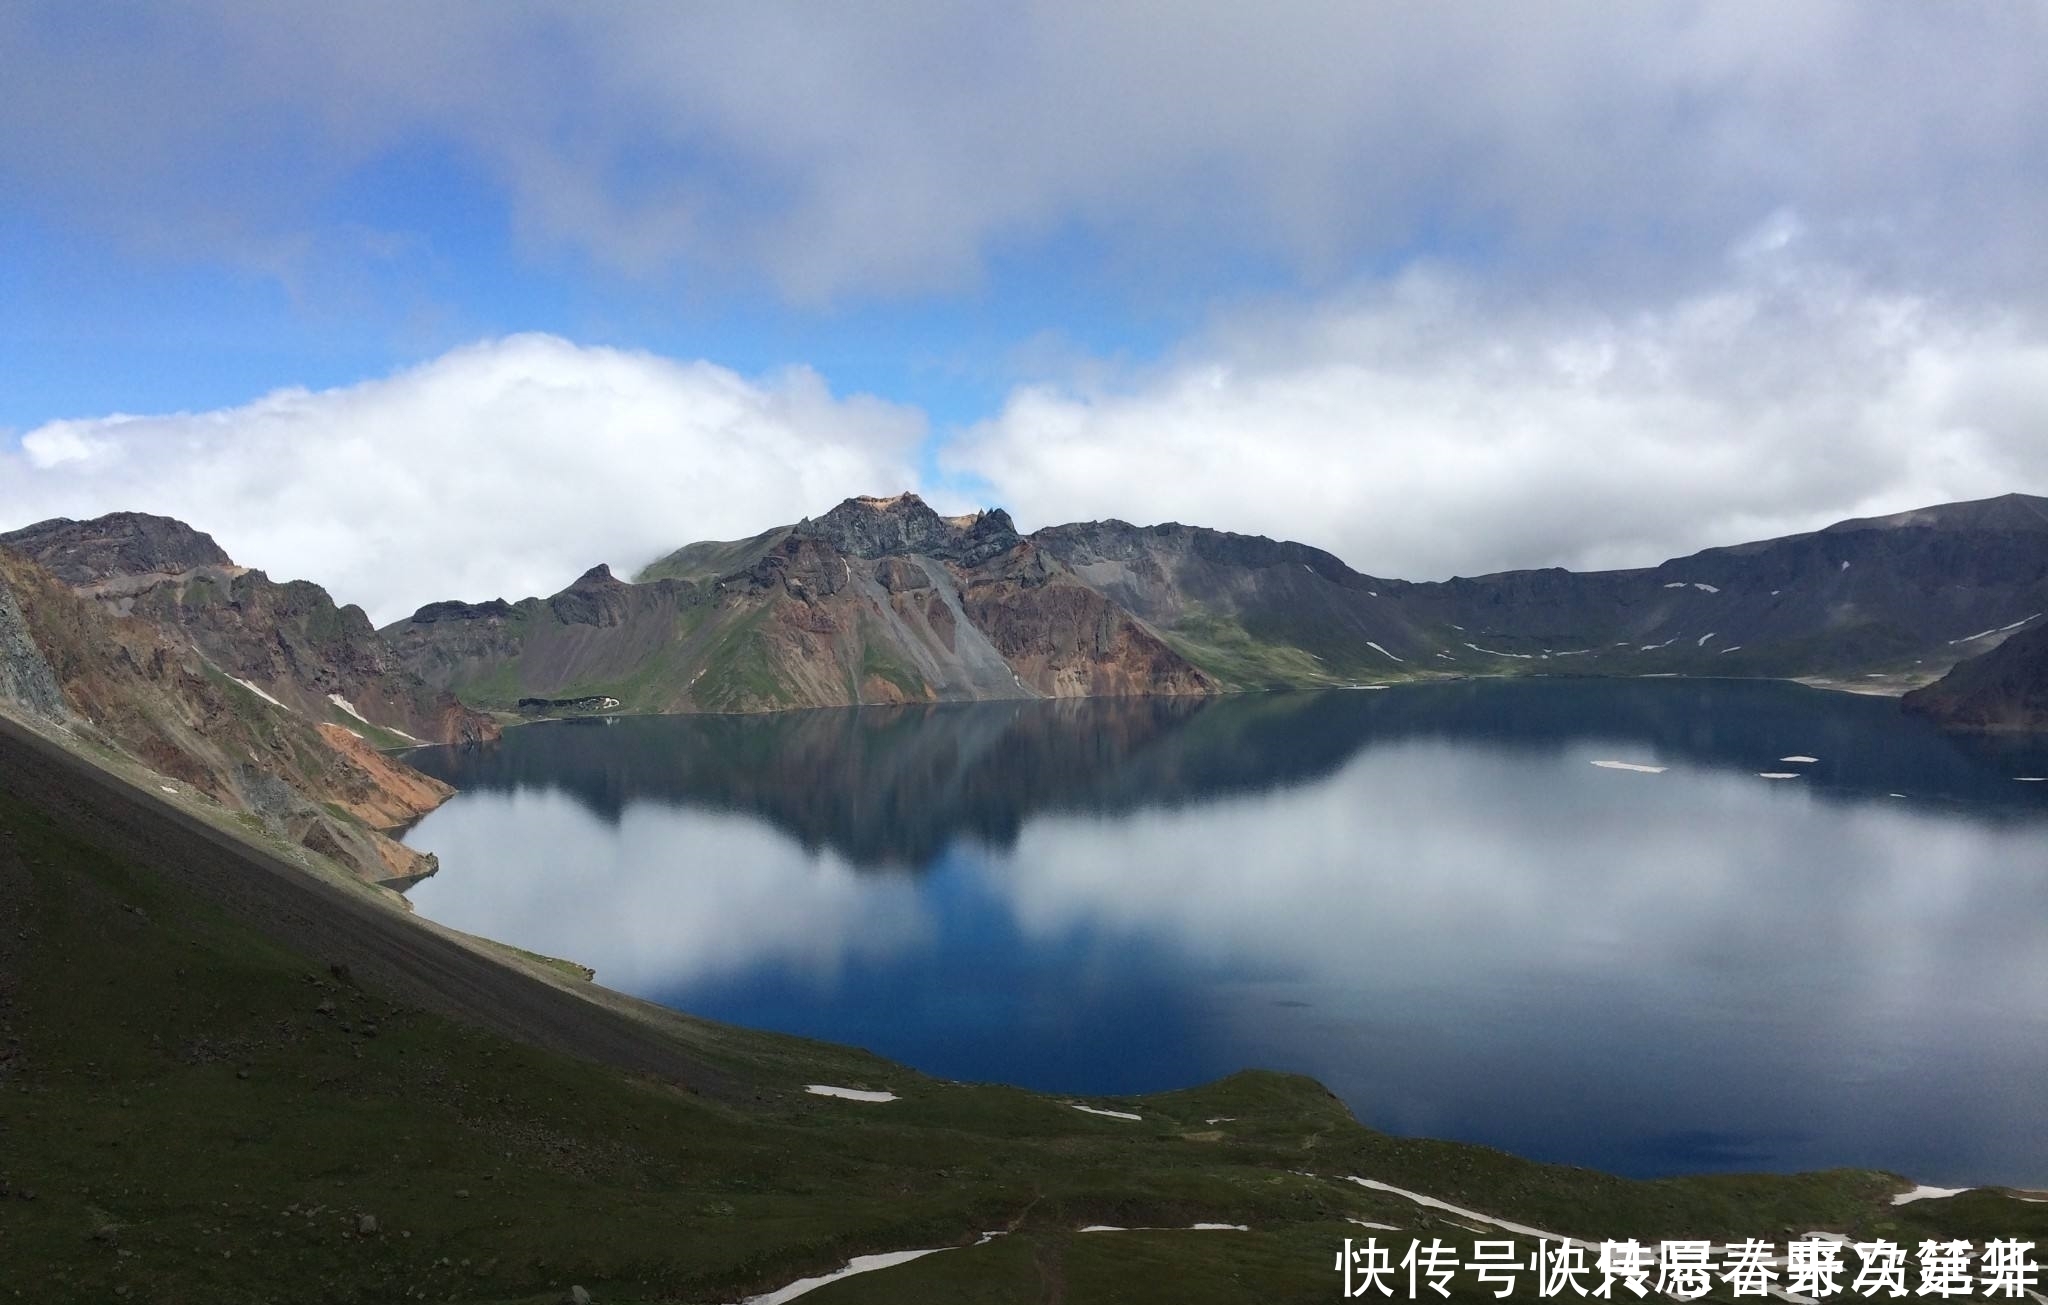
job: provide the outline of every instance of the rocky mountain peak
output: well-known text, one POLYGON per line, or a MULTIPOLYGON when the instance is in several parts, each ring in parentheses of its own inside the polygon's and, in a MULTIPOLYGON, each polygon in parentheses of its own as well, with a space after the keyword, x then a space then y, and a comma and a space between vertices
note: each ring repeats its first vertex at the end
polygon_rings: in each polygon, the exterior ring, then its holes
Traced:
POLYGON ((568 587, 547 601, 557 618, 565 623, 607 627, 623 624, 630 606, 627 594, 629 586, 615 577, 607 564, 600 563, 587 571, 568 587))
POLYGON ((121 512, 83 521, 61 518, 43 521, 0 536, 0 544, 32 560, 75 588, 91 587, 122 579, 180 575, 205 567, 233 568, 232 560, 209 535, 172 518, 143 513, 121 512))
POLYGON ((795 529, 796 536, 820 541, 848 556, 873 559, 889 556, 917 554, 973 565, 1016 547, 1021 541, 1008 514, 999 508, 955 517, 942 517, 916 494, 907 492, 890 497, 854 496, 820 517, 803 521, 795 529))

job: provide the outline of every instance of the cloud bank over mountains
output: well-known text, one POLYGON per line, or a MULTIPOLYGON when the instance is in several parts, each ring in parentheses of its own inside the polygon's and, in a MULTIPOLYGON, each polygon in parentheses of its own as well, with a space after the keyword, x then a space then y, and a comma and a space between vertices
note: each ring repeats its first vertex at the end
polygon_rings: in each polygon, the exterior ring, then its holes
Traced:
POLYGON ((0 340, 33 355, 24 384, 85 359, 0 440, 0 526, 132 507, 183 516, 255 566, 321 581, 386 621, 429 599, 551 592, 600 559, 624 570, 690 539, 740 536, 826 508, 846 494, 918 487, 942 506, 1007 505, 1025 527, 1106 515, 1285 535, 1330 548, 1361 569, 1422 579, 1532 565, 1618 566, 1945 499, 2048 489, 2048 78, 2048 7, 2004 4, 1553 3, 1544 5, 1115 3, 595 6, 532 2, 285 6, 209 0, 114 11, 34 1, 0 7, 0 287, 0 340), (333 389, 282 389, 211 411, 130 417, 54 406, 158 355, 122 339, 161 297, 224 329, 191 355, 260 379, 161 407, 380 369, 333 364, 396 283, 402 360, 478 342, 333 389), (836 375, 804 345, 830 336, 849 358, 907 356, 959 338, 961 369, 1016 376, 977 390, 968 418, 901 383, 836 375), (616 344, 665 339, 661 305, 687 301, 711 334, 754 331, 748 356, 792 363, 762 376, 616 344), (265 294, 295 303, 306 343, 264 364, 265 294))
POLYGON ((924 424, 916 411, 868 398, 836 399, 816 375, 799 370, 752 381, 718 367, 525 335, 478 344, 390 377, 326 391, 280 390, 235 409, 55 422, 25 434, 19 452, 0 452, 0 515, 9 523, 137 509, 175 516, 214 534, 231 556, 278 579, 313 579, 384 624, 438 598, 551 594, 600 560, 625 573, 687 538, 740 536, 817 511, 856 487, 908 483, 924 424))
POLYGON ((937 443, 937 472, 924 455, 928 424, 915 407, 836 394, 805 370, 750 380, 719 367, 529 336, 484 342, 381 380, 320 392, 287 389, 221 412, 54 422, 24 435, 19 453, 0 453, 0 516, 7 523, 128 508, 166 512, 215 532, 233 555, 282 577, 315 578, 385 622, 437 598, 552 593, 597 560, 624 572, 685 541, 740 536, 820 512, 848 494, 917 487, 943 506, 1007 505, 1025 527, 1103 516, 1185 522, 1305 540, 1375 573, 1423 579, 1553 563, 1578 567, 1648 564, 1701 547, 1816 527, 1844 517, 2048 485, 2048 339, 2011 314, 1964 311, 1925 297, 1878 291, 1844 269, 1802 257, 1793 226, 1778 222, 1730 256, 1725 284, 1648 310, 1559 313, 1501 302, 1465 280, 1421 273, 1344 298, 1244 312, 1157 366, 1019 386, 996 415, 937 443))

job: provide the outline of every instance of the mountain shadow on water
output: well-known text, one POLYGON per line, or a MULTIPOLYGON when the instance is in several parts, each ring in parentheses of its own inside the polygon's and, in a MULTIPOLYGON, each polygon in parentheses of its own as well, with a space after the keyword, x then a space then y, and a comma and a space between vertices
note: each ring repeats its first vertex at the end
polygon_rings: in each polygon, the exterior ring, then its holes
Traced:
POLYGON ((829 850, 861 868, 923 868, 960 838, 1006 849, 1031 817, 1047 814, 1108 815, 1250 795, 1309 784, 1333 774, 1365 748, 1443 741, 1510 752, 1547 752, 1598 744, 1603 757, 1749 773, 1784 769, 1784 755, 1816 756, 1799 770, 1821 800, 1860 799, 1903 785, 1923 801, 2011 800, 2013 776, 2048 769, 2048 747, 2008 742, 1995 751, 1900 716, 1896 703, 1773 683, 1657 680, 1468 681, 1379 691, 1282 692, 1209 698, 1127 698, 920 705, 735 716, 703 715, 571 720, 523 726, 483 749, 434 748, 408 754, 413 765, 466 791, 562 791, 611 824, 636 801, 736 812, 765 820, 813 851, 829 850))

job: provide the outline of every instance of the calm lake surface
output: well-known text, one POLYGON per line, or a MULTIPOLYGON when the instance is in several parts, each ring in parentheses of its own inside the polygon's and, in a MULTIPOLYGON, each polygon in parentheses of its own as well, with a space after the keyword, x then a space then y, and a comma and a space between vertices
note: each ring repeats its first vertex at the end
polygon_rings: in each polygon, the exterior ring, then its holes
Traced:
POLYGON ((1251 1065, 1301 1071, 1331 1086, 1368 1125, 1632 1174, 1867 1165, 1940 1184, 2048 1184, 2048 790, 2048 746, 1951 738, 1901 714, 1895 702, 1763 682, 1497 681, 1217 699, 1010 703, 552 723, 519 727, 485 750, 421 749, 408 759, 464 790, 406 836, 443 866, 411 895, 425 916, 594 967, 608 985, 722 1020, 858 1044, 933 1074, 1093 1095, 1189 1086, 1251 1065), (1667 767, 1658 774, 1595 767, 1600 759, 1667 767))

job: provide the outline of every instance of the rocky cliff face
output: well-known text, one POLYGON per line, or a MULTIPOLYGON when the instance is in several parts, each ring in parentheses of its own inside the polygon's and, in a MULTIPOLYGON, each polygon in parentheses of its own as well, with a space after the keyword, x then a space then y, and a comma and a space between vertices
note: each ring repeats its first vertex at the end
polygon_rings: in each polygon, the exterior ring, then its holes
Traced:
POLYGON ((848 500, 822 516, 739 542, 689 546, 643 572, 643 583, 626 585, 600 566, 551 598, 481 604, 435 603, 382 632, 406 665, 432 686, 453 689, 470 703, 514 710, 520 702, 615 702, 614 710, 747 712, 793 707, 995 698, 1211 691, 1216 686, 1132 616, 1019 535, 1001 511, 943 518, 914 495, 848 500), (714 561, 733 569, 711 575, 714 561))
POLYGON ((2014 732, 2048 731, 2048 618, 2042 618, 1988 652, 1959 663, 1938 682, 1905 695, 1903 706, 1953 728, 1981 731, 2014 732))
POLYGON ((374 751, 359 737, 335 725, 320 725, 228 677, 180 633, 82 595, 33 562, 0 547, 0 706, 87 742, 119 751, 167 779, 180 782, 292 842, 322 853, 374 881, 409 880, 433 871, 433 863, 377 831, 413 819, 443 801, 453 790, 374 751))
POLYGON ((1718 549, 1635 570, 1578 574, 1553 567, 1426 584, 1379 578, 1353 571, 1329 554, 1300 545, 1173 525, 1141 528, 1113 521, 1049 528, 1032 537, 1086 580, 1153 625, 1169 642, 1224 681, 1240 685, 1325 683, 1429 673, 1681 674, 1879 678, 1896 683, 1926 682, 1969 653, 1972 637, 1983 637, 2048 608, 2048 499, 2012 495, 1839 524, 1822 531, 1718 549))
POLYGON ((11 548, 117 615, 136 617, 182 635, 214 666, 316 721, 330 721, 369 735, 381 744, 478 741, 496 736, 496 724, 444 693, 436 692, 398 662, 358 606, 338 606, 321 586, 302 581, 275 583, 262 572, 236 566, 209 536, 168 518, 123 512, 89 521, 56 519, 0 536, 0 547, 11 548))

